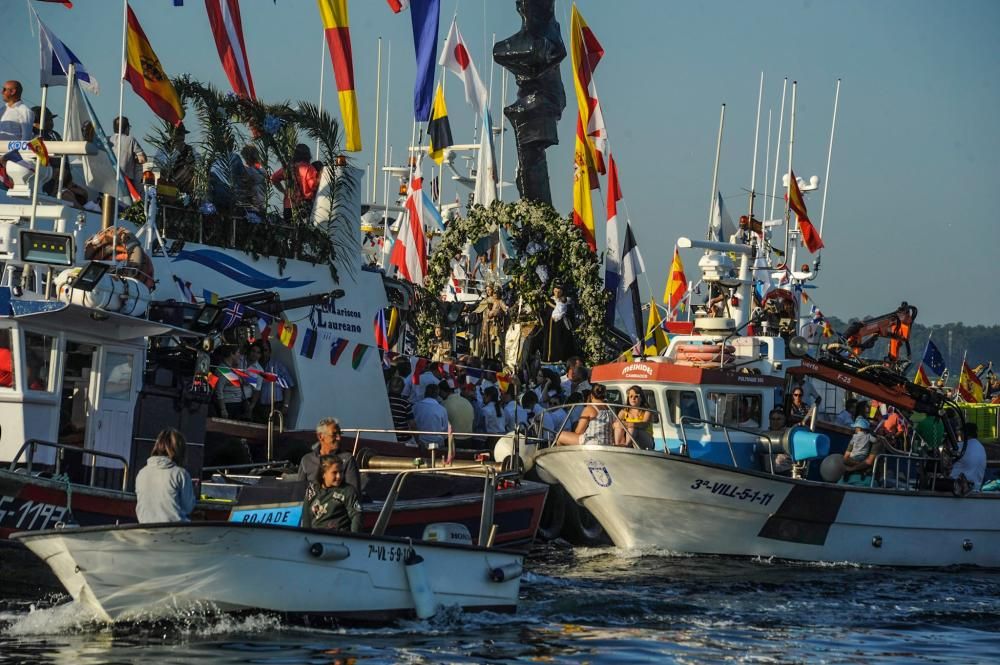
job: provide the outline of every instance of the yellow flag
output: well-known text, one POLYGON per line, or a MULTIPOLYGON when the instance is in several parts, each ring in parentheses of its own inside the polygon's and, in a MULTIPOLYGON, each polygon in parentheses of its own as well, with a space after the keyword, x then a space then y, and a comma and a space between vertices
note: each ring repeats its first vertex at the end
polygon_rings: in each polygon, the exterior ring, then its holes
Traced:
POLYGON ((659 355, 668 345, 669 339, 666 333, 661 326, 662 319, 659 313, 657 304, 653 300, 650 304, 650 312, 644 342, 646 344, 645 351, 645 355, 659 355))

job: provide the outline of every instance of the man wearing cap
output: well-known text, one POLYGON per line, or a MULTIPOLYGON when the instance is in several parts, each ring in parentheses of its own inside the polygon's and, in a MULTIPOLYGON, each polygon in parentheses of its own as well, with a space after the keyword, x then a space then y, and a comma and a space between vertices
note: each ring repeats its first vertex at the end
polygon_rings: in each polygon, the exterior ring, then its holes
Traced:
POLYGON ((180 192, 189 194, 193 191, 196 156, 192 147, 186 141, 187 130, 182 122, 173 129, 170 143, 166 152, 162 151, 158 152, 154 160, 160 167, 165 181, 177 187, 180 192))
POLYGON ((24 89, 19 81, 10 80, 5 82, 2 91, 5 107, 0 118, 0 141, 31 140, 33 136, 34 113, 20 100, 24 89))
POLYGON ((116 117, 113 122, 113 133, 109 138, 114 157, 121 160, 121 173, 135 186, 137 190, 141 191, 143 166, 147 160, 145 153, 136 139, 130 135, 130 124, 127 117, 116 117), (122 144, 120 158, 118 154, 118 144, 119 128, 121 132, 122 144))
POLYGON ((857 417, 854 422, 855 433, 851 438, 843 457, 846 472, 850 472, 867 465, 866 461, 871 450, 875 437, 870 433, 871 427, 870 422, 862 417, 857 417))
POLYGON ((60 134, 54 130, 54 119, 58 117, 57 115, 52 113, 49 109, 45 109, 45 119, 42 128, 39 119, 42 115, 40 106, 36 106, 31 108, 32 113, 34 118, 32 132, 32 136, 39 136, 45 141, 59 141, 63 139, 60 134))

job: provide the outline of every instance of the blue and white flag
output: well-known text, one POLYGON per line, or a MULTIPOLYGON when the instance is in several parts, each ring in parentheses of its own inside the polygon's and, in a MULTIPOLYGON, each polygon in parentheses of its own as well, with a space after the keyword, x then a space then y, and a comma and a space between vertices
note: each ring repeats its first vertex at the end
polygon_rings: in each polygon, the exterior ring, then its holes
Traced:
POLYGON ((233 301, 229 301, 223 310, 222 315, 222 329, 226 330, 240 323, 245 312, 245 306, 241 303, 233 301))
POLYGON ((68 72, 70 64, 75 65, 75 78, 83 89, 96 94, 100 93, 97 80, 91 75, 73 52, 47 28, 45 24, 39 19, 39 27, 41 82, 41 86, 68 86, 68 72))

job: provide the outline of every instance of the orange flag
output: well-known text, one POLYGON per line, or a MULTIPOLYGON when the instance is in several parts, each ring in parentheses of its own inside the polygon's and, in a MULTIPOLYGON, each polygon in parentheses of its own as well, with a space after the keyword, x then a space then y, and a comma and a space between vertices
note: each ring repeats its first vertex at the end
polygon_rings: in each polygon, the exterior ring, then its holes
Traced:
POLYGON ((824 247, 823 241, 808 217, 803 197, 799 189, 794 172, 790 171, 790 175, 788 189, 788 196, 789 206, 796 214, 799 228, 802 234, 803 241, 808 250, 813 253, 824 247))
POLYGON ((346 141, 345 150, 353 152, 360 151, 362 147, 361 143, 360 126, 353 67, 353 59, 348 17, 347 0, 317 0, 324 27, 336 81, 346 141))
POLYGON ((127 6, 127 45, 125 78, 131 85, 136 94, 145 100, 155 114, 175 126, 179 125, 184 117, 184 110, 179 97, 169 78, 164 72, 159 61, 130 6, 127 6))

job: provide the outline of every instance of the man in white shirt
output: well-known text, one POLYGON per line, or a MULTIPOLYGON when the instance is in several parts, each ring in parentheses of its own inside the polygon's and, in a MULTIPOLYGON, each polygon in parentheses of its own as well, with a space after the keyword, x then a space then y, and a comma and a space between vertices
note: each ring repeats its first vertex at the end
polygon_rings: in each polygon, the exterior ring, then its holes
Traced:
POLYGON ((844 408, 836 417, 835 424, 841 426, 850 428, 855 417, 854 412, 857 406, 857 400, 853 398, 850 398, 846 400, 844 408))
MULTIPOLYGON (((23 87, 19 81, 11 80, 4 83, 2 93, 5 106, 3 113, 0 117, 0 141, 31 140, 33 136, 34 115, 30 108, 21 101, 23 87)), ((6 153, 6 145, 2 151, 6 153)))
POLYGON ((108 138, 112 148, 112 153, 115 159, 119 159, 117 146, 119 127, 121 125, 121 136, 122 144, 120 157, 122 174, 130 180, 137 190, 141 191, 143 167, 147 158, 141 146, 135 138, 130 135, 130 124, 127 117, 116 117, 113 122, 113 134, 108 138))
POLYGON ((443 444, 449 426, 448 413, 438 400, 439 388, 436 383, 425 385, 423 398, 413 405, 413 413, 417 431, 434 432, 441 432, 441 434, 425 434, 417 435, 418 442, 425 445, 433 443, 443 444))
POLYGON ((954 481, 954 492, 961 496, 971 491, 979 491, 982 485, 987 464, 985 448, 978 439, 978 428, 975 422, 965 422, 963 429, 965 441, 961 458, 955 462, 951 469, 950 476, 954 481))

